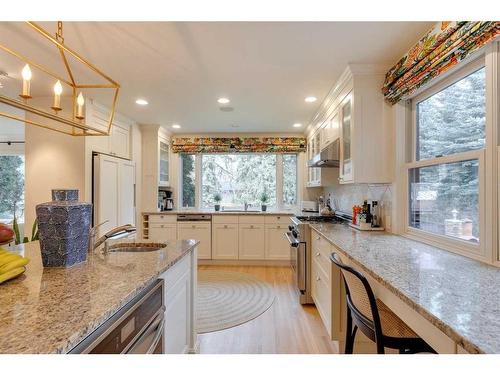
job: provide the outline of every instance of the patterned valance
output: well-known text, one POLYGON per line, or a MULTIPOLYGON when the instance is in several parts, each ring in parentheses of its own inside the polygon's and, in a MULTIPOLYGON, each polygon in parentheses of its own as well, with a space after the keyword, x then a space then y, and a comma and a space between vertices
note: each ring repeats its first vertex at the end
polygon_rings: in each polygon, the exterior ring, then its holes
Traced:
POLYGON ((439 22, 404 56, 387 72, 382 92, 389 103, 394 104, 408 96, 435 77, 446 71, 493 39, 500 35, 500 22, 496 21, 480 22, 454 21, 452 22, 439 22))
POLYGON ((176 153, 269 153, 291 153, 304 152, 306 149, 306 139, 302 137, 250 137, 246 138, 234 137, 196 137, 192 138, 174 138, 172 142, 172 151, 176 153))

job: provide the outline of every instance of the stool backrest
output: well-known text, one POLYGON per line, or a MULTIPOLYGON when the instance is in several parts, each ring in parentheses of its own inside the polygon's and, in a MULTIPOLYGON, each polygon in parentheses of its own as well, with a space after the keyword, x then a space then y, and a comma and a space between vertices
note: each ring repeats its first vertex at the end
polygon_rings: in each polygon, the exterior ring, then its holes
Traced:
POLYGON ((337 253, 332 253, 330 257, 331 261, 340 268, 344 280, 346 291, 346 297, 351 306, 349 306, 355 315, 361 315, 363 320, 370 325, 372 325, 371 329, 377 331, 381 331, 380 326, 380 319, 374 294, 367 280, 364 275, 355 269, 344 264, 337 253))

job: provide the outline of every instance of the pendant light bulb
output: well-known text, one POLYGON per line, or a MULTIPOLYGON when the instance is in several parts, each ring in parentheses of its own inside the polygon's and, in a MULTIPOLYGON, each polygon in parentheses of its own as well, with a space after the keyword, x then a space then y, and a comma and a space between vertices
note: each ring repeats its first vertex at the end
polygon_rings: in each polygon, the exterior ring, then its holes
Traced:
POLYGON ((77 102, 78 106, 83 106, 85 102, 84 99, 82 92, 80 92, 77 98, 77 102))
POLYGON ((54 86, 54 93, 59 96, 60 95, 62 94, 63 89, 60 81, 58 80, 54 86))
POLYGON ((26 64, 22 70, 22 76, 23 80, 30 81, 32 77, 32 73, 30 68, 28 64, 26 64))

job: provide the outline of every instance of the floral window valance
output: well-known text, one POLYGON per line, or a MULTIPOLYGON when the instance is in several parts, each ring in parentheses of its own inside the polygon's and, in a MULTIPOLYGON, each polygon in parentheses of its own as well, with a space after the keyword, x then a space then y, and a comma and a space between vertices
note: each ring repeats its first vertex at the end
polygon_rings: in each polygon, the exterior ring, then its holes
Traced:
POLYGON ((246 138, 234 137, 202 137, 186 138, 174 138, 172 142, 172 151, 176 153, 256 153, 260 152, 267 153, 291 153, 304 152, 306 149, 306 139, 302 137, 250 137, 246 138))
POLYGON ((382 90, 385 97, 389 103, 394 104, 408 96, 435 77, 443 73, 495 38, 500 35, 500 22, 496 21, 480 22, 455 21, 451 22, 439 22, 404 56, 387 72, 382 90))

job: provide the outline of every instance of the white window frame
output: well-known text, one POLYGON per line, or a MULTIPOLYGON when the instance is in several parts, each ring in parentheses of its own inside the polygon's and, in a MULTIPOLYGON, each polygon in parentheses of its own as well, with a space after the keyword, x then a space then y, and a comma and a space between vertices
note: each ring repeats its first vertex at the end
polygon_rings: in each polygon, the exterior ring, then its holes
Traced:
MULTIPOLYGON (((486 203, 485 186, 485 171, 486 151, 488 143, 484 149, 464 152, 430 159, 416 160, 416 152, 417 136, 416 132, 417 122, 416 105, 419 103, 485 66, 485 58, 483 56, 463 66, 437 83, 411 98, 409 104, 410 118, 407 122, 406 153, 407 159, 403 166, 406 184, 402 188, 404 203, 400 206, 404 208, 403 214, 404 222, 404 235, 410 238, 471 257, 484 260, 487 256, 486 251, 486 226, 485 207, 486 203), (414 168, 439 165, 455 162, 471 160, 478 159, 479 167, 478 174, 479 188, 479 244, 477 244, 447 236, 433 233, 411 227, 409 221, 409 208, 410 204, 409 187, 410 170, 414 168)), ((485 137, 489 137, 487 130, 485 137)))
MULTIPOLYGON (((283 153, 274 153, 276 156, 276 206, 269 206, 274 210, 295 210, 299 205, 301 186, 300 187, 301 175, 300 164, 301 160, 300 157, 301 153, 293 153, 297 158, 297 170, 296 174, 297 178, 296 185, 296 205, 285 205, 283 202, 283 153)), ((201 170, 203 153, 194 153, 191 155, 195 155, 195 207, 182 207, 182 186, 183 182, 182 169, 182 159, 179 155, 179 191, 178 208, 186 210, 191 210, 195 209, 203 210, 208 208, 202 206, 202 172, 201 170)))

